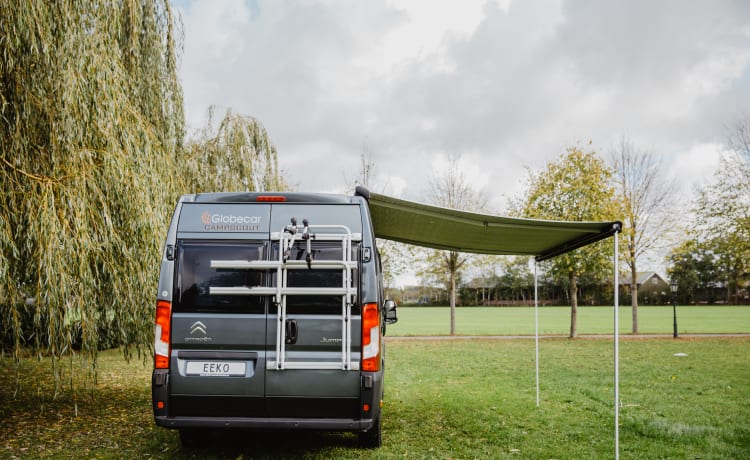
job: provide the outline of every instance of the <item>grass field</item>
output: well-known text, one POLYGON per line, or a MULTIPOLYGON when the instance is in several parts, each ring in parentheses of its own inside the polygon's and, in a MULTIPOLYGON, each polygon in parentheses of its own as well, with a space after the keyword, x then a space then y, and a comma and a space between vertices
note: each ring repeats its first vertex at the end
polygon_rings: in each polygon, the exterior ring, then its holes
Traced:
MULTIPOLYGON (((457 335, 534 335, 534 307, 459 307, 456 311, 457 335)), ((678 333, 750 333, 750 306, 677 306, 678 333)), ((398 307, 399 322, 388 327, 388 335, 399 336, 426 335, 447 335, 449 331, 449 307, 398 307)), ((613 307, 588 306, 578 308, 578 334, 613 334, 613 307)), ((646 334, 671 334, 673 330, 673 316, 672 307, 662 306, 643 306, 638 309, 639 317, 639 332, 646 334)), ((565 335, 569 333, 570 307, 539 307, 539 322, 540 334, 565 335)), ((621 306, 619 310, 620 333, 629 333, 632 327, 631 308, 621 306)))
MULTIPOLYGON (((212 433, 211 446, 199 451, 182 451, 175 431, 154 427, 150 406, 150 364, 126 363, 116 349, 103 353, 99 362, 99 379, 94 394, 65 392, 56 400, 50 400, 49 364, 31 359, 22 361, 25 376, 15 398, 14 364, 6 358, 0 360, 0 458, 20 458, 451 458, 550 459, 612 458, 614 452, 613 431, 612 340, 545 339, 541 345, 541 407, 535 405, 533 340, 507 340, 417 341, 390 338, 387 343, 386 400, 384 408, 384 447, 373 452, 356 448, 356 437, 350 434, 302 433, 212 433)), ((646 339, 621 343, 621 457, 625 459, 666 458, 737 459, 750 458, 750 337, 699 339, 646 339)))

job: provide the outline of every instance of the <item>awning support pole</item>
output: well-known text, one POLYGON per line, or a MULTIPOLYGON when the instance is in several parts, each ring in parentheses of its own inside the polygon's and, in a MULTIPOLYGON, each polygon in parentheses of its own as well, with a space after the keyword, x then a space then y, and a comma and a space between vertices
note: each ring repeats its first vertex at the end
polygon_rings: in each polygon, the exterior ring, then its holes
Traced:
POLYGON ((535 259, 534 264, 534 294, 535 328, 535 356, 536 378, 536 404, 538 408, 540 405, 540 389, 539 366, 539 330, 538 307, 538 285, 537 262, 535 259))
POLYGON ((619 274, 618 261, 619 257, 618 234, 616 231, 614 237, 614 406, 615 440, 615 460, 619 460, 619 370, 619 280, 619 274))

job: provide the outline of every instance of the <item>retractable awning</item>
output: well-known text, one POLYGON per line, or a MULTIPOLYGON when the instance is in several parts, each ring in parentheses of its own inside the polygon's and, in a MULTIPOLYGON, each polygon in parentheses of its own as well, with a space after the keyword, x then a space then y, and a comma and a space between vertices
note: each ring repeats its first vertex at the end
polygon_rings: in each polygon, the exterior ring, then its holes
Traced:
POLYGON ((535 256, 538 262, 612 236, 621 229, 621 222, 569 222, 503 217, 462 211, 423 204, 369 192, 363 188, 358 188, 357 192, 368 198, 375 235, 380 238, 437 249, 486 254, 535 256))
MULTIPOLYGON (((534 256, 535 340, 536 384, 536 404, 540 404, 538 290, 537 262, 554 257, 614 235, 622 230, 622 225, 620 221, 602 222, 569 222, 514 218, 480 214, 432 206, 398 199, 370 192, 365 188, 357 187, 356 193, 368 199, 375 237, 437 249, 486 254, 534 256)), ((619 458, 619 297, 617 288, 614 293, 614 394, 614 420, 615 460, 619 458)), ((614 237, 614 286, 618 286, 618 239, 614 237)))

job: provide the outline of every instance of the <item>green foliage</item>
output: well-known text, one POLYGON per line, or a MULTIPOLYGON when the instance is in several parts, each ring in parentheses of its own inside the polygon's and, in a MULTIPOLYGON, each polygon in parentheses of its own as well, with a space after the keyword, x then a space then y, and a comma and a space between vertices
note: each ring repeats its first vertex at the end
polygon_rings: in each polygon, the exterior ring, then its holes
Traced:
POLYGON ((713 302, 718 288, 723 291, 719 296, 732 303, 746 302, 750 268, 750 116, 744 114, 730 128, 725 152, 711 182, 699 190, 692 209, 694 217, 687 224, 685 241, 671 250, 667 259, 670 265, 667 272, 679 282, 678 297, 687 302, 704 301, 713 302))
POLYGON ((138 2, 25 2, 3 1, 0 5, 0 55, 0 254, 0 301, 4 337, 18 350, 23 343, 52 356, 54 362, 76 344, 92 359, 100 346, 141 345, 150 342, 150 321, 155 271, 142 268, 157 265, 159 240, 177 187, 170 180, 182 142, 184 125, 181 88, 177 79, 173 16, 168 2, 155 0, 138 2))
POLYGON ((691 236, 702 246, 709 248, 717 257, 717 263, 723 275, 720 281, 728 283, 733 294, 733 301, 739 301, 744 284, 748 279, 750 252, 750 153, 744 154, 737 153, 724 156, 714 177, 714 183, 700 190, 695 206, 696 221, 691 229, 691 236))
POLYGON ((534 274, 529 268, 529 257, 518 256, 514 257, 503 258, 502 273, 499 280, 504 293, 503 298, 511 300, 518 300, 525 301, 533 298, 534 294, 534 274))
POLYGON ((139 353, 153 341, 153 308, 160 250, 169 216, 179 195, 193 191, 285 189, 277 168, 276 151, 259 122, 227 113, 215 134, 207 128, 200 139, 183 148, 184 126, 182 91, 176 72, 177 58, 174 18, 168 0, 144 0, 136 2, 22 2, 0 0, 0 233, 0 350, 12 350, 16 357, 25 345, 52 361, 57 392, 63 376, 60 358, 78 347, 89 364, 83 371, 94 376, 98 349, 122 345, 129 357, 132 345, 139 353))
MULTIPOLYGON (((520 211, 524 217, 555 220, 582 221, 592 221, 609 220, 616 217, 616 206, 614 191, 611 185, 611 172, 594 151, 584 152, 581 148, 574 146, 567 149, 557 162, 550 163, 544 171, 530 175, 530 185, 520 211)), ((562 279, 568 278, 570 273, 577 276, 587 273, 602 273, 611 263, 609 245, 600 243, 582 248, 554 259, 550 265, 550 271, 562 279)))
POLYGON ((278 170, 277 152, 262 124, 252 117, 235 114, 229 109, 215 127, 214 107, 209 107, 207 123, 197 138, 188 142, 186 146, 185 158, 181 163, 185 171, 186 189, 194 192, 250 190, 259 191, 281 191, 289 189, 278 170))
MULTIPOLYGON (((579 146, 572 146, 555 162, 550 163, 544 171, 530 174, 529 189, 516 212, 524 217, 554 220, 587 221, 615 220, 617 212, 614 190, 611 184, 612 173, 594 151, 584 152, 579 146)), ((603 241, 556 257, 544 265, 550 274, 559 281, 568 280, 571 303, 571 338, 576 336, 577 279, 585 274, 595 275, 605 280, 608 273, 612 273, 612 246, 603 241)))
POLYGON ((738 302, 736 287, 730 283, 734 271, 729 263, 738 259, 732 250, 727 248, 726 241, 718 238, 706 241, 696 239, 688 239, 673 249, 668 257, 669 267, 668 272, 671 279, 677 281, 678 287, 677 297, 681 302, 690 303, 704 302, 713 303, 719 298, 731 302, 738 302), (726 292, 736 294, 726 296, 726 292))

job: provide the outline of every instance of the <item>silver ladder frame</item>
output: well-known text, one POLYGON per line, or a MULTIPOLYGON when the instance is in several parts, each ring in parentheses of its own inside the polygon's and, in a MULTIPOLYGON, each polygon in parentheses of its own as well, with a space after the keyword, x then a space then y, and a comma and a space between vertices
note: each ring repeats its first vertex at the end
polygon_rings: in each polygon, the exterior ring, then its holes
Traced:
POLYGON ((351 362, 351 309, 353 298, 357 293, 357 287, 353 285, 352 271, 357 268, 357 261, 352 259, 352 241, 362 241, 361 233, 352 233, 349 228, 343 225, 308 225, 309 230, 323 229, 328 231, 343 230, 343 233, 317 233, 308 236, 316 241, 342 241, 342 260, 311 261, 308 268, 308 262, 303 260, 284 260, 284 248, 300 240, 299 235, 303 227, 294 225, 285 227, 281 232, 271 232, 271 241, 279 241, 278 259, 265 261, 231 260, 211 260, 210 267, 218 269, 264 270, 276 270, 277 278, 276 287, 247 286, 229 287, 209 287, 209 295, 245 295, 273 296, 277 307, 276 359, 266 361, 266 370, 302 369, 359 370, 359 362, 351 362), (342 299, 341 321, 342 327, 342 346, 340 362, 326 361, 286 361, 286 298, 291 295, 340 295, 342 299), (306 287, 296 288, 287 286, 287 271, 303 269, 342 269, 342 287, 306 287), (288 231, 296 228, 296 232, 288 231))

